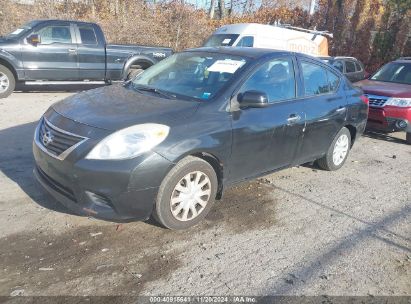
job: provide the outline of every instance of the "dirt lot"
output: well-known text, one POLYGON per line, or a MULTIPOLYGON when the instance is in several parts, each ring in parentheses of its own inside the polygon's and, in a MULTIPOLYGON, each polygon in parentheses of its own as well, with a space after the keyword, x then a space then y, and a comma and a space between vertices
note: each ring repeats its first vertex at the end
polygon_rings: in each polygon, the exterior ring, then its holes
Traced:
POLYGON ((308 166, 288 169, 250 183, 242 184, 227 191, 223 200, 217 204, 204 223, 188 231, 174 232, 160 228, 153 223, 136 222, 121 225, 73 215, 48 196, 36 183, 32 174, 33 162, 31 147, 34 128, 42 113, 54 102, 73 93, 51 92, 16 93, 0 103, 0 295, 121 295, 125 294, 168 295, 263 295, 286 294, 323 295, 411 295, 411 146, 405 144, 403 134, 389 136, 369 134, 356 143, 345 166, 340 171, 331 173, 308 166))

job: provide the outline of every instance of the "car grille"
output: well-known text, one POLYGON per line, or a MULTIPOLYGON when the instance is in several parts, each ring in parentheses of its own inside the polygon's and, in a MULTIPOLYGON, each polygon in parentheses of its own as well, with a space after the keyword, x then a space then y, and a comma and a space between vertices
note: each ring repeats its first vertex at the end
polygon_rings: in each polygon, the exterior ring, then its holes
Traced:
POLYGON ((76 202, 76 199, 73 191, 69 188, 60 184, 49 176, 42 170, 37 166, 36 168, 39 176, 45 183, 55 191, 59 193, 74 202, 76 202))
POLYGON ((388 98, 389 97, 373 95, 366 94, 369 100, 369 106, 372 107, 383 107, 388 98))
POLYGON ((39 126, 38 133, 38 141, 41 146, 46 149, 48 153, 59 158, 63 158, 85 139, 85 138, 62 130, 56 127, 49 122, 43 118, 39 126))

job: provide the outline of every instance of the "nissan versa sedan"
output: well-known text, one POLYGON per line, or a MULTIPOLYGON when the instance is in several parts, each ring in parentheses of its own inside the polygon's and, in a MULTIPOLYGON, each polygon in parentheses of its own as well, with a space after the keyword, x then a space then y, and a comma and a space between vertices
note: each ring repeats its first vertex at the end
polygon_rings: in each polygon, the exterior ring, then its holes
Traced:
POLYGON ((285 168, 314 161, 324 170, 336 170, 342 167, 354 142, 364 131, 367 119, 368 101, 359 89, 354 88, 339 71, 320 61, 308 56, 289 52, 246 48, 199 48, 178 53, 160 62, 125 84, 100 88, 75 95, 51 106, 41 119, 35 132, 33 149, 36 165, 34 172, 40 183, 60 202, 77 213, 114 221, 145 220, 152 216, 162 225, 171 229, 183 229, 194 225, 204 218, 227 186, 285 168))

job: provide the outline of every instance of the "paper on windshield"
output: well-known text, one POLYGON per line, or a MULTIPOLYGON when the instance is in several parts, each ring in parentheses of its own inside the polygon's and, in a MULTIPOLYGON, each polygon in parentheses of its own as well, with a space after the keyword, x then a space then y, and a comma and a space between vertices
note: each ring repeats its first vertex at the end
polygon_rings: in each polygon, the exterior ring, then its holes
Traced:
POLYGON ((210 72, 230 73, 232 74, 236 72, 245 62, 244 61, 228 60, 218 60, 212 64, 207 70, 210 72))
POLYGON ((223 44, 229 44, 231 40, 232 39, 227 38, 223 40, 222 43, 223 44))
POLYGON ((24 29, 23 28, 19 28, 17 29, 10 34, 11 35, 17 35, 24 31, 24 29))

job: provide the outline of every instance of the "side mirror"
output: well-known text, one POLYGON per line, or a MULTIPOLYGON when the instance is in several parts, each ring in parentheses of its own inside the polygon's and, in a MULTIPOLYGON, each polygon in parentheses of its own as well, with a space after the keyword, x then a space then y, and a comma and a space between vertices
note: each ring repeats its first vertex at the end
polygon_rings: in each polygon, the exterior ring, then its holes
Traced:
POLYGON ((37 34, 33 34, 28 37, 27 38, 27 42, 32 45, 35 46, 41 42, 40 36, 37 34))
POLYGON ((267 94, 263 92, 259 91, 250 90, 243 93, 240 93, 237 98, 240 104, 240 107, 243 108, 249 107, 254 108, 259 108, 267 106, 269 103, 267 94))

